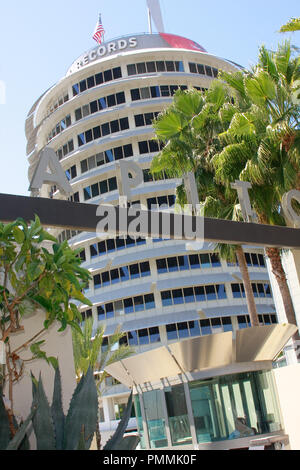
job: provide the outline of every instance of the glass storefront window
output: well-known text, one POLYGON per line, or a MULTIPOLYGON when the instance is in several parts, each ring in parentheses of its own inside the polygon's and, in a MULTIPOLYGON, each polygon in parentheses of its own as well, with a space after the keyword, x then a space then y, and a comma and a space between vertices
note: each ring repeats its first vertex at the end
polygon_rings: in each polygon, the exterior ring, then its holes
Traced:
POLYGON ((135 410, 136 419, 140 440, 140 446, 142 450, 146 449, 146 448, 143 425, 143 421, 140 402, 139 395, 135 395, 133 398, 133 402, 135 410))
POLYGON ((170 391, 165 391, 166 402, 168 415, 169 425, 171 436, 173 446, 180 445, 191 444, 192 440, 190 427, 186 403, 185 396, 184 388, 183 384, 181 384, 176 386, 170 387, 170 391))
POLYGON ((168 443, 166 435, 165 423, 165 419, 163 419, 164 414, 163 410, 162 395, 163 392, 160 390, 153 390, 148 392, 143 393, 144 408, 146 417, 149 437, 150 445, 152 449, 164 447, 168 447, 168 443))
POLYGON ((225 376, 204 381, 191 382, 189 386, 198 443, 238 438, 281 430, 281 425, 271 376, 270 372, 260 371, 225 376))

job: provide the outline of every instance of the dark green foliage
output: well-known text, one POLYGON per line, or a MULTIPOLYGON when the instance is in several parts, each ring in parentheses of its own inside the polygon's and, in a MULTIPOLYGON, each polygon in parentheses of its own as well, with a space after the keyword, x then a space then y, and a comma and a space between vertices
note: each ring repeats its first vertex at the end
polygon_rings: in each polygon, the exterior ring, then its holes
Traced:
POLYGON ((128 400, 128 402, 124 414, 113 436, 108 440, 103 449, 104 450, 134 450, 139 442, 139 436, 129 436, 123 437, 124 433, 125 432, 131 415, 132 403, 132 391, 128 400))

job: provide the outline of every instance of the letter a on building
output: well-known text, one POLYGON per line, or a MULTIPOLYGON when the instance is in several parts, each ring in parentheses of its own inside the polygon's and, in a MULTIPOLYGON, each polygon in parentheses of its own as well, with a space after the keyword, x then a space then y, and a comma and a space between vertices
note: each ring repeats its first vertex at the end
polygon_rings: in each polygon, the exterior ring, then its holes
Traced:
POLYGON ((57 156, 53 149, 47 147, 41 152, 40 157, 30 184, 29 190, 32 191, 39 190, 44 183, 55 185, 57 185, 62 192, 66 194, 73 193, 72 188, 60 164, 57 156), (49 173, 48 168, 50 171, 49 173))

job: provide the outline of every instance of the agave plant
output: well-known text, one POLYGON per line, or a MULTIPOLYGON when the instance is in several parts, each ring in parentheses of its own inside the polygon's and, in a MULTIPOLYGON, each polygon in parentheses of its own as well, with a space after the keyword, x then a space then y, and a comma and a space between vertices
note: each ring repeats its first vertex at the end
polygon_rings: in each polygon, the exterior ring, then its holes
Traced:
MULTIPOLYGON (((46 396, 40 374, 39 381, 32 374, 32 386, 33 400, 31 410, 27 418, 12 438, 11 425, 1 393, 0 406, 0 450, 29 450, 29 442, 26 433, 28 427, 32 421, 37 444, 37 450, 89 450, 97 427, 97 411, 98 405, 97 390, 91 366, 83 376, 77 385, 72 397, 67 415, 63 414, 61 378, 58 366, 55 371, 54 386, 52 404, 50 405, 46 396)), ((131 436, 123 437, 131 414, 132 402, 132 392, 131 394, 124 415, 115 433, 105 446, 103 450, 115 450, 119 449, 130 450, 135 449, 139 441, 139 436, 131 436)), ((13 418, 14 427, 17 428, 17 421, 13 418)))

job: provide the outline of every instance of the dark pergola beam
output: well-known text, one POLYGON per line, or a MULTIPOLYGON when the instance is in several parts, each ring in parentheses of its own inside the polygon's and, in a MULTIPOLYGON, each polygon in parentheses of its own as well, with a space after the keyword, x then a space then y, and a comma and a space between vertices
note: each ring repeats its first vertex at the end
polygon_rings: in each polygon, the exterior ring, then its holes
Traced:
MULTIPOLYGON (((63 229, 78 230, 90 232, 96 232, 97 225, 101 218, 96 215, 97 206, 93 204, 80 203, 44 198, 0 194, 0 222, 11 222, 20 217, 27 221, 33 220, 35 215, 38 215, 43 225, 49 227, 55 227, 63 229)), ((280 247, 295 249, 300 249, 300 229, 251 223, 236 222, 210 218, 204 218, 204 241, 209 242, 214 242, 236 244, 246 244, 259 246, 280 247)), ((159 216, 161 221, 163 217, 171 219, 171 227, 177 224, 182 216, 177 214, 167 214, 160 211, 159 216)), ((115 207, 117 219, 121 211, 128 211, 128 209, 115 207)), ((151 211, 141 211, 150 220, 151 211)), ((149 232, 137 233, 137 235, 154 236, 149 232)), ((196 234, 195 240, 202 240, 202 234, 196 234)), ((183 216, 191 218, 194 225, 196 220, 194 216, 183 216)), ((129 222, 135 217, 128 217, 129 222)), ((182 239, 190 240, 183 235, 182 239)), ((169 238, 174 238, 172 232, 169 238)), ((163 233, 159 234, 164 237, 163 233)))

